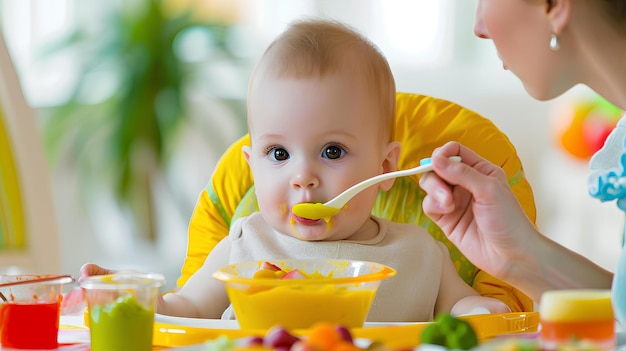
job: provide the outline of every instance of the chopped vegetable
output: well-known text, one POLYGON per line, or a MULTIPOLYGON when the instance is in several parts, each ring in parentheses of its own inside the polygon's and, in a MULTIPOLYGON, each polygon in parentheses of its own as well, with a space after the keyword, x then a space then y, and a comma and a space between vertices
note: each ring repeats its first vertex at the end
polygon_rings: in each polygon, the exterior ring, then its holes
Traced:
POLYGON ((449 349, 453 349, 468 350, 478 345, 478 340, 475 331, 467 321, 445 314, 438 314, 433 323, 425 328, 421 335, 421 343, 426 344, 434 344, 443 346, 449 349))

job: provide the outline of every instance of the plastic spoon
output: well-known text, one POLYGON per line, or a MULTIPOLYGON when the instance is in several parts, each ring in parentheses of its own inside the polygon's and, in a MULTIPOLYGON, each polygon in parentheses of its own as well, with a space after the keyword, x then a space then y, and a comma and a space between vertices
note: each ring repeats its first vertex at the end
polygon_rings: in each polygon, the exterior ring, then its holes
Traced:
MULTIPOLYGON (((0 283, 0 288, 11 286, 26 284, 30 284, 42 282, 58 282, 63 284, 73 282, 74 278, 70 275, 24 275, 24 278, 0 283)), ((8 302, 8 299, 0 291, 0 299, 5 302, 8 302)))
POLYGON ((73 282, 74 278, 70 275, 24 275, 24 278, 0 283, 0 287, 4 287, 17 285, 38 283, 40 282, 59 281, 65 283, 73 282))
MULTIPOLYGON (((338 214, 343 207, 350 199, 363 190, 373 185, 392 178, 418 174, 433 170, 430 157, 420 161, 420 166, 415 167, 410 169, 386 173, 364 180, 349 188, 331 200, 325 203, 302 203, 294 205, 292 209, 292 213, 299 217, 316 220, 321 219, 328 221, 332 217, 338 214)), ((452 156, 450 159, 457 162, 461 161, 460 156, 452 156)))

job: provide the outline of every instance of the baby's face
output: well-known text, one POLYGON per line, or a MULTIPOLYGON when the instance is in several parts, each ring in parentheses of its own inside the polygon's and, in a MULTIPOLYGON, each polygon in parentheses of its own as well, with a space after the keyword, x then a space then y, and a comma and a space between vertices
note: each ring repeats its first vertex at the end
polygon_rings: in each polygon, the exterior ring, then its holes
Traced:
POLYGON ((353 198, 345 209, 327 223, 323 220, 309 220, 292 215, 291 209, 294 205, 304 202, 326 202, 351 186, 367 178, 383 173, 383 166, 388 148, 388 136, 380 132, 379 111, 364 87, 355 86, 354 79, 337 74, 319 78, 306 78, 298 79, 289 77, 265 79, 251 90, 249 105, 249 125, 252 141, 252 148, 244 152, 253 172, 259 206, 267 222, 280 232, 298 237, 304 240, 334 240, 365 234, 360 232, 370 214, 378 187, 374 185, 353 198))

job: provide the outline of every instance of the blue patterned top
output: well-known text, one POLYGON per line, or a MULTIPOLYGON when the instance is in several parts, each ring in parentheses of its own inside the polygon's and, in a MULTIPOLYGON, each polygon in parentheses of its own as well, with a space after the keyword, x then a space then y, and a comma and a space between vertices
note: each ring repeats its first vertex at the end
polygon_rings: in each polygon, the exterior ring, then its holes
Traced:
POLYGON ((617 205, 622 211, 626 212, 626 113, 621 118, 614 130, 610 134, 601 150, 600 150, 590 159, 590 174, 588 178, 588 188, 590 195, 604 202, 608 201, 617 200, 617 205))

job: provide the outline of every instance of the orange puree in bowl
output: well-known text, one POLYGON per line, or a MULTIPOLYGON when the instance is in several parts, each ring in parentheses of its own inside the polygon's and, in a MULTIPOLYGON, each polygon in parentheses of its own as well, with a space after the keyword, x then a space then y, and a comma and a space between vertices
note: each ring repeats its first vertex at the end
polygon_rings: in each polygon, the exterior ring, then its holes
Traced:
POLYGON ((375 290, 351 290, 347 287, 329 285, 323 286, 300 285, 296 286, 282 286, 256 292, 252 292, 231 287, 226 287, 241 328, 246 329, 266 329, 278 324, 288 329, 307 328, 319 321, 327 321, 348 327, 362 327, 375 294, 375 290))
POLYGON ((244 262, 224 266, 213 274, 214 278, 224 282, 233 310, 242 329, 267 329, 277 325, 291 329, 305 329, 320 321, 353 328, 359 328, 363 326, 381 281, 395 275, 395 270, 387 266, 372 262, 324 259, 285 259, 281 260, 244 262))

